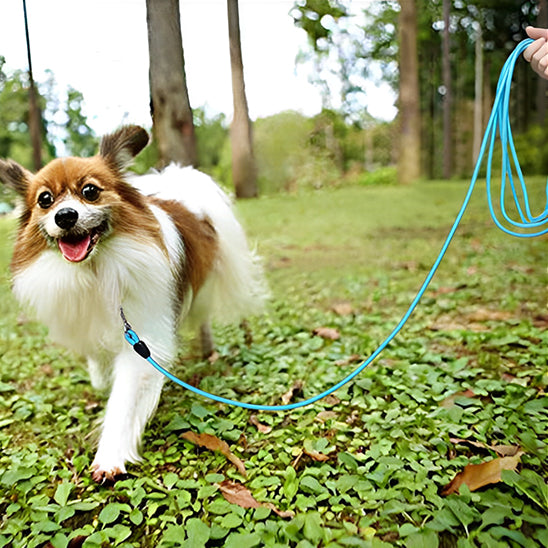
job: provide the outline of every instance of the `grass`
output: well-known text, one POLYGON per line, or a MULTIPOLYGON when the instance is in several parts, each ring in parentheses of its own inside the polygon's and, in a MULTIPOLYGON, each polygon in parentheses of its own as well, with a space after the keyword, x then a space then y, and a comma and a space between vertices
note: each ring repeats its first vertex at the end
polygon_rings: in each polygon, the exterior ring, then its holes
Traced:
MULTIPOLYGON (((9 291, 10 221, 0 219, 0 546, 75 546, 300 547, 515 547, 548 546, 548 494, 546 485, 548 454, 546 239, 514 240, 494 228, 489 217, 480 188, 434 281, 405 329, 377 360, 352 383, 312 407, 284 413, 254 413, 205 401, 168 383, 158 411, 145 433, 142 464, 129 466, 129 476, 111 486, 96 485, 90 478, 94 438, 90 434, 104 409, 105 395, 92 392, 82 360, 47 341, 45 328, 22 317, 9 291), (502 472, 502 481, 444 496, 440 492, 466 465, 498 459, 501 446, 523 450, 517 470, 502 472), (193 444, 181 435, 189 430, 225 441, 248 470, 245 477, 224 455, 193 444), (263 504, 249 509, 241 498, 227 500, 223 493, 228 480, 263 504)), ((253 341, 238 328, 217 327, 218 359, 213 363, 196 360, 188 343, 182 343, 176 374, 218 394, 255 403, 278 403, 293 388, 293 399, 312 396, 338 381, 375 349, 402 316, 436 256, 460 206, 467 183, 434 182, 405 187, 350 187, 299 195, 264 198, 239 204, 240 212, 265 261, 273 297, 266 315, 249 320, 253 341), (341 335, 335 340, 313 334, 325 326, 341 335)), ((540 181, 533 181, 534 197, 541 197, 540 181)))

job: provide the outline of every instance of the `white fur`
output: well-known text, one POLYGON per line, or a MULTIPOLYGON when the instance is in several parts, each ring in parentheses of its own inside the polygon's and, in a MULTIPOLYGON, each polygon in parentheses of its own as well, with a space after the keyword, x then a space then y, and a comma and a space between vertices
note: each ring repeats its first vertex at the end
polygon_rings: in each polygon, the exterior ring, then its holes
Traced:
MULTIPOLYGON (((80 263, 70 263, 56 250, 48 249, 32 264, 14 277, 14 291, 19 300, 33 308, 38 319, 48 325, 53 339, 87 357, 92 384, 99 389, 112 385, 94 465, 98 479, 125 472, 125 462, 138 460, 140 439, 146 423, 157 406, 164 377, 144 360, 125 342, 119 312, 121 305, 134 329, 148 345, 157 361, 166 367, 172 362, 176 351, 176 267, 184 257, 184 246, 170 217, 159 207, 151 207, 160 225, 168 257, 159 246, 148 245, 133 237, 117 235, 113 225, 111 236, 98 244, 89 258, 80 263)), ((210 178, 192 169, 170 166, 165 171, 133 179, 132 183, 150 194, 155 194, 160 198, 180 200, 192 212, 210 219, 219 237, 219 254, 212 271, 191 305, 192 295, 188 295, 181 307, 185 316, 187 312, 201 322, 216 318, 233 320, 260 310, 267 296, 261 270, 253 253, 249 250, 243 230, 232 212, 228 198, 210 178)), ((71 200, 71 206, 87 215, 94 216, 78 200, 71 200)))
POLYGON ((190 314, 191 319, 197 324, 212 320, 227 322, 237 321, 247 314, 259 311, 268 293, 263 277, 258 257, 249 249, 244 231, 234 215, 229 198, 209 176, 190 167, 181 167, 171 164, 161 173, 155 172, 130 179, 130 182, 144 194, 157 197, 161 199, 179 201, 190 211, 200 218, 207 218, 212 222, 219 239, 219 256, 209 279, 195 298, 190 314))
POLYGON ((55 222, 55 215, 61 210, 65 208, 70 208, 75 210, 78 214, 78 226, 83 230, 89 230, 100 224, 104 217, 104 215, 99 207, 84 203, 80 200, 74 198, 70 196, 58 202, 56 206, 52 208, 44 218, 42 224, 43 229, 47 232, 50 237, 55 238, 62 237, 63 231, 55 222))

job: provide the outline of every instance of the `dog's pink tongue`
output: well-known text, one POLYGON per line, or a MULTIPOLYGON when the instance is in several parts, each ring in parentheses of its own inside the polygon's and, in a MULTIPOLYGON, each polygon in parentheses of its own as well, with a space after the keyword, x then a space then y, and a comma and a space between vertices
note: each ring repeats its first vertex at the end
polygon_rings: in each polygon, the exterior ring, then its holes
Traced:
POLYGON ((79 262, 86 258, 91 238, 88 234, 82 239, 78 241, 73 241, 59 240, 58 243, 59 248, 65 259, 72 262, 79 262))

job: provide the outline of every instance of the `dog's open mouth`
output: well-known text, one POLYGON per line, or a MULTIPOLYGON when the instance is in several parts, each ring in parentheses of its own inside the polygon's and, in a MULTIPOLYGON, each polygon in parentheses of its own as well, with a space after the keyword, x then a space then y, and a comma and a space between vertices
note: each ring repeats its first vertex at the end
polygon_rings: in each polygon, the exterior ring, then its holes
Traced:
POLYGON ((80 262, 87 258, 99 240, 105 228, 101 225, 84 234, 69 234, 58 239, 58 246, 64 258, 71 262, 80 262))

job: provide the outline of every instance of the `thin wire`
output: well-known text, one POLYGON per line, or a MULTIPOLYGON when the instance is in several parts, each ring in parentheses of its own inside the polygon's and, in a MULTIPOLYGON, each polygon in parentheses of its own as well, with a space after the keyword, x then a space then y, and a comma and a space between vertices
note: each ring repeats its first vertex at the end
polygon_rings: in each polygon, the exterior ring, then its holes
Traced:
POLYGON ((283 405, 262 405, 236 401, 206 392, 183 381, 165 369, 152 358, 149 351, 122 315, 125 327, 125 338, 144 358, 169 379, 179 385, 199 395, 221 403, 259 411, 287 411, 310 405, 331 394, 352 380, 371 364, 399 333, 414 311, 436 272, 451 242, 469 203, 476 184, 484 154, 489 145, 486 180, 489 210, 496 225, 505 232, 516 237, 535 237, 548 232, 548 180, 546 185, 547 203, 543 213, 535 217, 531 214, 528 195, 519 164, 513 141, 508 113, 509 97, 514 65, 521 52, 531 43, 532 39, 527 39, 519 43, 507 60, 501 72, 494 104, 482 143, 473 175, 462 205, 437 258, 405 314, 393 330, 371 355, 358 367, 335 385, 313 397, 294 403, 283 405), (492 203, 491 188, 491 167, 497 131, 497 127, 500 134, 502 150, 501 211, 506 222, 520 230, 514 231, 504 226, 498 219, 492 203), (504 206, 507 177, 508 179, 520 221, 515 221, 510 218, 504 206), (521 185, 522 206, 513 180, 511 156, 521 185), (523 232, 524 229, 537 229, 545 225, 546 228, 532 232, 523 232))

